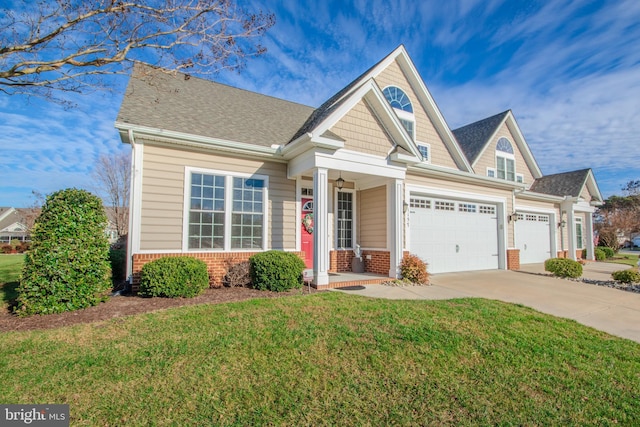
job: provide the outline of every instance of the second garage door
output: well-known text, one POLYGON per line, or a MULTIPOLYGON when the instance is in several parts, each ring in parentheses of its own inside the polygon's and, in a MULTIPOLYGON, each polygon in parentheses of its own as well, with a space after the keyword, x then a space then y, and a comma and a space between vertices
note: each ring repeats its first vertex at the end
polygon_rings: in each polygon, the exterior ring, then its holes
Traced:
POLYGON ((417 255, 428 263, 428 272, 433 273, 493 269, 499 269, 499 257, 497 209, 496 205, 425 197, 412 196, 410 202, 410 252, 417 255))
POLYGON ((518 212, 517 217, 518 218, 515 224, 515 232, 516 246, 520 251, 520 264, 540 263, 551 257, 550 224, 550 216, 541 214, 522 212, 518 212))

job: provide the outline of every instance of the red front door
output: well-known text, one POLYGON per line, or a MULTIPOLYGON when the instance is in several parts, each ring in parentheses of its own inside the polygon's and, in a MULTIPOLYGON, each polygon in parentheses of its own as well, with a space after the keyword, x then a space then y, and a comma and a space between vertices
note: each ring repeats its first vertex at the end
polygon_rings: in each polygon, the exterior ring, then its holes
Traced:
POLYGON ((301 216, 302 225, 301 228, 301 249, 305 254, 305 264, 307 268, 313 268, 313 228, 314 224, 313 217, 313 199, 306 198, 302 198, 301 203, 302 203, 301 216))

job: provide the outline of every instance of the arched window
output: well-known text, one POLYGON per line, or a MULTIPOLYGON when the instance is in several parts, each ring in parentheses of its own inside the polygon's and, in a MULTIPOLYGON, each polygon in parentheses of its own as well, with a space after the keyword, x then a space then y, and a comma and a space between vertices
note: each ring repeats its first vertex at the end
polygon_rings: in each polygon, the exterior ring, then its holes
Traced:
POLYGON ((515 154, 512 146, 508 139, 507 139, 503 137, 499 139, 497 143, 496 150, 511 154, 515 154))
POLYGON ((415 138, 415 117, 414 117, 412 104, 406 93, 401 89, 395 86, 388 86, 383 91, 383 93, 390 105, 395 110, 400 121, 413 140, 415 138))

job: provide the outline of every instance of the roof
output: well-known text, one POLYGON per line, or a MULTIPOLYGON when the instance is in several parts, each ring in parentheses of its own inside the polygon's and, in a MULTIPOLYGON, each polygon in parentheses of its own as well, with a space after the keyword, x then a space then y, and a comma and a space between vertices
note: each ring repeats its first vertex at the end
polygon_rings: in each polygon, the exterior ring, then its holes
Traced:
POLYGON ((590 173, 592 169, 583 169, 574 171, 548 175, 542 177, 535 180, 529 190, 534 192, 552 195, 561 196, 579 197, 590 173))
POLYGON ((145 64, 136 64, 128 85, 117 119, 120 122, 196 135, 269 147, 275 144, 280 145, 290 140, 315 110, 311 107, 214 82, 180 73, 169 73, 145 64))
POLYGON ((508 110, 490 117, 467 125, 452 131, 469 163, 474 164, 481 152, 504 119, 511 110, 508 110))

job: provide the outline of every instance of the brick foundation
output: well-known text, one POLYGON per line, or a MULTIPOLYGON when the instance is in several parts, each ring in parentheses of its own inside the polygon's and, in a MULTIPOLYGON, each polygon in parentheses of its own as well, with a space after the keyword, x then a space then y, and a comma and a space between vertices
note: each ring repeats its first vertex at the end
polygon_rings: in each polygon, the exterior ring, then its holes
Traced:
POLYGON ((354 257, 354 252, 351 250, 331 250, 330 253, 330 263, 329 272, 352 272, 352 261, 354 257))
POLYGON ((507 269, 510 270, 519 270, 520 268, 520 259, 519 254, 520 250, 518 249, 507 249, 507 269))
POLYGON ((557 258, 568 258, 568 251, 566 250, 562 251, 558 251, 557 254, 557 258))
POLYGON ((386 251, 379 251, 363 250, 362 254, 365 266, 365 272, 377 274, 386 276, 389 274, 390 266, 390 252, 386 251), (372 257, 369 260, 369 254, 372 257))
MULTIPOLYGON (((140 278, 140 272, 143 266, 147 263, 160 258, 165 257, 190 256, 202 260, 207 264, 210 284, 213 287, 221 286, 225 275, 229 266, 239 262, 246 261, 253 255, 259 252, 212 252, 208 253, 171 253, 149 254, 133 254, 133 262, 132 289, 135 293, 139 290, 140 278)), ((304 260, 304 252, 291 252, 297 255, 304 260)))
POLYGON ((583 250, 582 249, 578 249, 577 251, 576 249, 576 260, 579 260, 583 258, 582 254, 583 252, 583 250))

